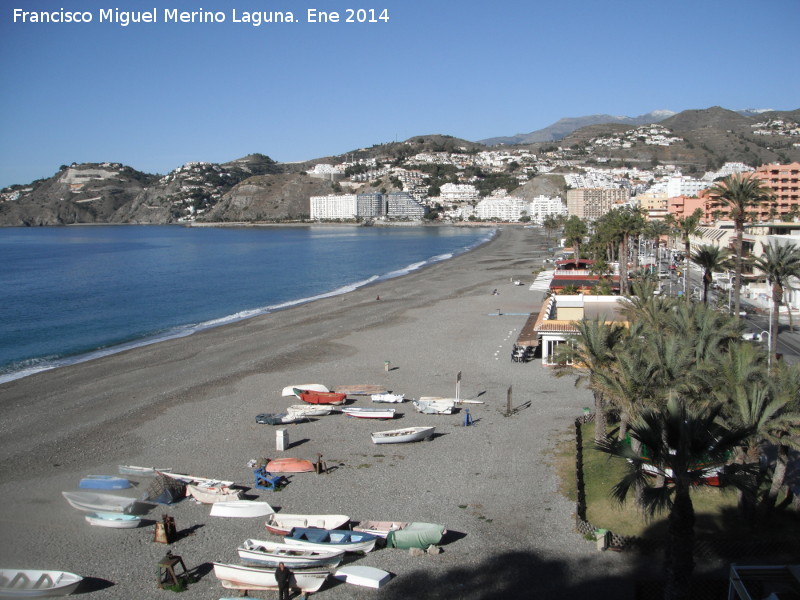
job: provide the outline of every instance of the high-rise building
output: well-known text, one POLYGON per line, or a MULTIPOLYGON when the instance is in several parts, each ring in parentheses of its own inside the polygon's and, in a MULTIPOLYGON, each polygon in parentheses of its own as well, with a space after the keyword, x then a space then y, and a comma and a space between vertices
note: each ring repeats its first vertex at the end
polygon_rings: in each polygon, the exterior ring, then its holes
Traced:
POLYGON ((579 188, 567 190, 567 208, 570 216, 575 215, 582 219, 594 220, 600 218, 608 212, 616 205, 626 204, 630 200, 629 190, 622 188, 579 188))

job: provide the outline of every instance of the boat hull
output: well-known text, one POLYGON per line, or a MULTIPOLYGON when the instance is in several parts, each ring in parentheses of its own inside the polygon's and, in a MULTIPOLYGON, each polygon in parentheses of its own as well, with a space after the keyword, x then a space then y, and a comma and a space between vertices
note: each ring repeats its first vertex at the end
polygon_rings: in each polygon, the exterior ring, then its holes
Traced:
POLYGON ((434 398, 428 399, 421 398, 412 402, 417 412, 428 414, 452 414, 455 406, 455 401, 451 399, 438 399, 434 398))
POLYGON ((303 417, 322 416, 328 415, 333 411, 331 405, 320 405, 305 404, 301 405, 292 405, 287 408, 287 414, 296 414, 303 417))
POLYGON ((198 501, 202 503, 209 504, 226 501, 228 502, 238 500, 240 496, 241 491, 232 489, 225 486, 213 487, 202 487, 189 484, 187 487, 187 493, 194 497, 198 501))
POLYGON ((332 568, 337 566, 342 562, 344 555, 344 550, 321 551, 310 549, 292 547, 282 543, 248 539, 237 550, 240 560, 249 566, 266 567, 276 568, 282 562, 291 569, 300 568, 316 568, 323 567, 332 568))
MULTIPOLYGON (((274 569, 243 566, 213 562, 215 575, 226 589, 248 590, 278 590, 274 569)), ((312 570, 295 571, 294 574, 297 586, 305 593, 313 593, 319 591, 330 573, 327 569, 310 569, 312 570)))
POLYGON ((303 390, 297 389, 295 395, 304 402, 311 404, 317 404, 340 405, 344 403, 347 395, 343 393, 327 392, 319 392, 308 390, 303 390))
POLYGON ((341 409, 343 413, 349 416, 360 418, 389 419, 394 418, 395 413, 395 409, 374 408, 358 407, 350 407, 341 409))
POLYGON ((421 441, 432 437, 435 431, 435 427, 417 427, 379 432, 371 433, 371 438, 373 443, 378 444, 405 443, 421 441))
POLYGON ((321 384, 303 384, 299 385, 288 386, 284 387, 282 391, 282 396, 287 397, 296 395, 295 391, 296 389, 313 391, 320 392, 329 392, 330 390, 325 386, 321 384))
POLYGON ((62 494, 72 507, 85 512, 104 512, 111 513, 115 512, 124 513, 129 512, 132 507, 136 502, 136 498, 131 498, 92 492, 62 492, 62 494))
POLYGON ((171 472, 172 468, 167 468, 161 469, 149 467, 143 467, 131 465, 118 465, 118 472, 123 475, 130 475, 146 477, 155 476, 157 472, 163 472, 161 473, 171 472))
POLYGON ((270 460, 265 467, 268 473, 293 473, 314 472, 315 470, 314 464, 310 461, 303 459, 289 457, 270 460))
POLYGON ((139 526, 141 522, 141 518, 136 516, 122 513, 113 513, 100 512, 96 513, 91 513, 85 516, 85 520, 94 526, 110 528, 124 529, 135 528, 139 526))
POLYGON ((73 573, 61 571, 14 569, 0 569, 0 597, 7 598, 28 598, 62 596, 70 594, 76 590, 84 577, 73 573))
POLYGON ((214 503, 211 508, 210 516, 237 518, 246 518, 267 516, 275 512, 273 508, 266 502, 243 500, 237 500, 233 501, 222 501, 214 503))
POLYGON ((409 522, 387 521, 363 521, 354 526, 353 525, 353 530, 371 534, 385 539, 390 532, 402 529, 408 526, 409 522))
POLYGON ((404 400, 404 394, 398 394, 384 393, 382 394, 372 394, 371 397, 372 402, 381 403, 402 403, 404 400))
POLYGON ((101 475, 91 475, 81 479, 79 485, 80 489, 100 489, 107 490, 126 489, 132 486, 128 479, 122 477, 101 475))
POLYGON ((277 535, 286 535, 294 528, 310 528, 333 529, 341 528, 350 521, 350 516, 334 514, 322 515, 276 513, 269 516, 265 523, 266 529, 270 532, 277 535))

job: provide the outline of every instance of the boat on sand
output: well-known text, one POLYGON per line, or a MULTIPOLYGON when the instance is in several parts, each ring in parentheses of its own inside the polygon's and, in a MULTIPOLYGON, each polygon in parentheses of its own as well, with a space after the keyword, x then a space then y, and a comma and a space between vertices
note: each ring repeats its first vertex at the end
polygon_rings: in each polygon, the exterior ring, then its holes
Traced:
POLYGON ((325 386, 320 384, 302 384, 298 385, 293 385, 284 387, 282 391, 282 396, 292 396, 296 395, 295 389, 307 390, 319 392, 327 392, 331 391, 325 386))
POLYGON ((305 418, 305 416, 298 413, 283 412, 285 413, 263 413, 256 415, 255 421, 259 424, 278 425, 291 423, 299 421, 305 418))
POLYGON ((118 465, 118 472, 123 475, 131 475, 145 477, 155 476, 157 472, 171 472, 172 468, 159 468, 145 467, 130 465, 118 465))
POLYGON ((377 394, 372 394, 371 397, 372 402, 383 403, 402 403, 404 400, 404 394, 382 393, 377 394))
POLYGON ((376 444, 403 443, 414 442, 429 439, 433 436, 436 427, 411 427, 401 429, 376 432, 371 433, 372 442, 376 444))
POLYGON ((428 397, 422 397, 417 400, 411 401, 418 412, 426 414, 452 414, 456 401, 450 398, 428 397))
POLYGON ((341 529, 326 529, 295 527, 284 538, 284 543, 291 546, 309 548, 323 551, 333 549, 338 549, 353 553, 360 552, 367 553, 374 549, 378 538, 372 534, 341 529))
POLYGON ((131 487, 131 482, 127 479, 122 477, 107 475, 89 475, 80 479, 79 487, 83 489, 103 489, 107 490, 126 489, 131 487))
MULTIPOLYGON (((275 569, 259 567, 253 567, 213 562, 214 574, 220 581, 224 588, 242 590, 278 590, 275 569)), ((294 572, 296 584, 305 594, 314 593, 320 589, 329 575, 328 568, 320 569, 299 569, 294 572)))
POLYGON ((268 461, 266 467, 266 471, 270 473, 294 473, 313 472, 316 470, 314 464, 309 460, 291 457, 273 459, 268 461))
POLYGON ((97 513, 90 513, 85 516, 86 521, 95 526, 110 528, 117 528, 121 529, 134 528, 138 527, 142 519, 138 516, 122 513, 95 512, 97 513))
POLYGON ((65 491, 61 493, 73 508, 87 512, 117 512, 122 513, 129 512, 137 500, 133 498, 93 492, 75 492, 65 491))
POLYGON ((84 578, 79 575, 65 571, 22 569, 0 569, 0 598, 27 598, 51 596, 63 596, 71 594, 79 585, 84 578))
POLYGON ((287 414, 296 414, 302 417, 306 417, 325 416, 330 414, 333 409, 331 405, 325 405, 304 404, 300 405, 290 405, 287 409, 287 414))
POLYGON ((295 395, 304 402, 311 404, 321 404, 340 405, 344 403, 347 395, 343 393, 327 392, 319 392, 308 390, 303 390, 296 388, 295 391, 295 395))
POLYGON ((276 567, 282 562, 291 569, 299 568, 320 567, 324 566, 331 568, 340 564, 344 556, 344 550, 321 551, 312 549, 292 547, 280 542, 276 542, 248 539, 238 547, 237 551, 241 561, 249 566, 276 567))
POLYGON ((276 513, 268 516, 265 525, 267 530, 272 533, 278 535, 286 535, 294 528, 298 527, 305 528, 338 529, 342 527, 349 522, 350 517, 346 515, 331 514, 323 515, 299 514, 276 513))
POLYGON ((231 488, 227 486, 204 486, 189 484, 186 486, 187 492, 199 502, 207 504, 212 504, 218 502, 239 500, 241 492, 241 490, 231 488))
POLYGON ((223 500, 212 504, 210 516, 237 518, 245 518, 266 516, 274 513, 274 509, 266 502, 246 500, 223 500))
POLYGON ((394 418, 395 413, 395 409, 391 408, 369 407, 345 407, 340 410, 347 416, 362 418, 389 419, 394 418))

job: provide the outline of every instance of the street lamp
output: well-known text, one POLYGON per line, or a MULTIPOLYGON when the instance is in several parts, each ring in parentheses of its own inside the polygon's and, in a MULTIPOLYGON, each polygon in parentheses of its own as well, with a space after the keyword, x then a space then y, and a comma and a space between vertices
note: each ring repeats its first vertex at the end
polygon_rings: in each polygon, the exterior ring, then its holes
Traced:
MULTIPOLYGON (((766 334, 768 337, 767 343, 768 361, 768 369, 771 365, 771 360, 772 356, 771 347, 771 331, 762 330, 761 335, 766 334)), ((771 328, 771 321, 770 323, 770 330, 771 328)))

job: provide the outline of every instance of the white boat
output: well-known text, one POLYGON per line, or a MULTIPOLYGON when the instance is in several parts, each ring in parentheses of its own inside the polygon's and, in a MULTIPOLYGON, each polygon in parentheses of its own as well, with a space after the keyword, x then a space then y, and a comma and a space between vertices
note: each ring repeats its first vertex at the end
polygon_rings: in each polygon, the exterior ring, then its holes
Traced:
POLYGON ((342 562, 344 555, 344 550, 335 550, 325 551, 289 546, 283 543, 249 539, 238 547, 237 551, 241 561, 249 566, 276 567, 282 562, 291 569, 325 567, 331 568, 337 566, 342 562))
MULTIPOLYGON (((247 590, 277 590, 277 584, 275 576, 275 569, 253 567, 213 562, 215 576, 219 579, 223 587, 228 589, 247 590)), ((320 589, 329 575, 328 569, 307 569, 294 571, 296 585, 305 593, 314 593, 320 589)))
POLYGON ((25 598, 55 596, 62 596, 70 594, 76 589, 83 579, 80 575, 64 571, 20 569, 0 569, 0 598, 25 598))
POLYGON ((210 516, 240 518, 260 517, 275 513, 273 508, 266 502, 243 500, 233 500, 229 501, 220 501, 212 504, 210 516))
POLYGON ((161 468, 143 467, 131 465, 118 465, 118 473, 125 475, 130 475, 146 477, 153 476, 158 472, 167 473, 173 470, 170 468, 161 468))
POLYGON ((409 522, 389 521, 361 521, 355 526, 353 526, 353 530, 368 533, 382 538, 386 538, 390 532, 400 530, 408 526, 409 522))
POLYGON ((328 415, 332 412, 333 408, 331 405, 318 404, 318 405, 307 404, 301 405, 290 405, 287 409, 287 414, 296 414, 303 417, 322 416, 328 415))
POLYGON ((349 416, 361 418, 391 419, 394 418, 395 413, 395 409, 391 408, 367 407, 343 407, 340 411, 349 416))
POLYGON ((211 504, 218 502, 239 500, 241 490, 231 488, 227 486, 202 486, 187 484, 187 495, 191 495, 198 501, 202 503, 211 504))
POLYGON ((294 390, 297 389, 313 391, 320 392, 327 392, 331 391, 325 386, 320 384, 303 384, 299 385, 292 385, 284 387, 282 391, 282 396, 295 396, 294 390))
POLYGON ((301 514, 276 513, 268 516, 265 525, 268 531, 277 535, 286 535, 294 528, 299 527, 303 527, 327 529, 335 529, 343 527, 350 519, 348 515, 332 514, 315 515, 301 514))
POLYGON ((410 427, 408 428, 378 432, 373 432, 371 435, 372 442, 376 444, 403 443, 420 441, 431 438, 435 430, 435 427, 410 427))
POLYGON ((372 394, 370 399, 374 402, 383 403, 402 403, 404 400, 404 394, 382 393, 378 394, 372 394))
POLYGON ((350 584, 378 589, 384 585, 392 577, 389 572, 374 567, 359 565, 348 565, 337 570, 334 575, 335 578, 350 584))
POLYGON ((452 414, 456 401, 450 398, 430 397, 422 397, 412 402, 417 412, 427 414, 452 414))
POLYGON ((79 510, 87 512, 117 512, 124 513, 129 512, 132 507, 136 502, 136 498, 132 498, 94 492, 72 492, 64 491, 62 494, 71 506, 79 510))
POLYGON ((95 526, 111 528, 118 528, 125 529, 138 527, 141 521, 140 517, 128 514, 115 512, 98 512, 90 513, 85 516, 86 521, 95 526))
POLYGON ((182 482, 185 483, 197 485, 220 486, 231 486, 235 483, 232 481, 221 480, 178 473, 162 471, 156 471, 163 475, 182 482))

